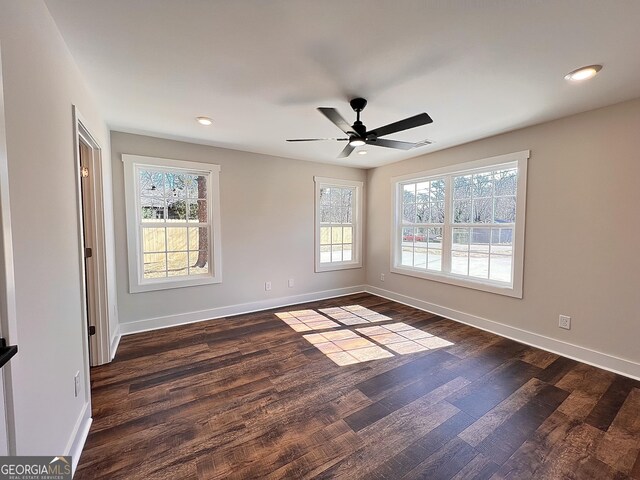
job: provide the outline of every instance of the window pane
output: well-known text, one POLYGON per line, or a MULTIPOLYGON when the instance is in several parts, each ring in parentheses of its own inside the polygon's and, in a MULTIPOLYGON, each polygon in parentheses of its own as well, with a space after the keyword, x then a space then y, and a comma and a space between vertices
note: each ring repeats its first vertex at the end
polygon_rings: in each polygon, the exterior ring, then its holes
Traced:
POLYGON ((430 201, 430 182, 422 182, 417 184, 416 185, 416 201, 419 202, 426 203, 430 201))
POLYGON ((320 222, 323 223, 330 223, 331 219, 331 210, 329 206, 321 206, 320 213, 320 222))
POLYGON ((495 198, 495 207, 494 214, 495 216, 494 223, 515 223, 516 215, 516 198, 511 196, 505 197, 499 197, 495 198))
POLYGON ((349 244, 353 243, 353 227, 343 227, 343 242, 349 244))
POLYGON ((330 216, 331 223, 338 224, 344 223, 343 222, 343 209, 339 207, 333 207, 331 211, 331 218, 330 216))
POLYGON ((428 253, 428 270, 441 271, 442 269, 442 249, 437 249, 429 248, 428 253))
POLYGON ((491 197, 493 193, 493 176, 491 172, 486 172, 488 173, 473 174, 472 190, 472 194, 474 198, 481 197, 491 197))
POLYGON ((354 189, 348 188, 344 188, 346 189, 342 189, 342 206, 345 207, 350 207, 352 204, 352 199, 354 195, 354 189))
POLYGON ((496 255, 492 253, 490 259, 490 279, 500 281, 507 282, 511 282, 512 266, 512 255, 496 255))
POLYGON ((402 241, 403 243, 407 243, 407 242, 412 244, 414 240, 414 228, 412 227, 406 227, 402 229, 402 241))
POLYGON ((189 212, 188 221, 196 223, 208 223, 207 200, 199 199, 201 200, 188 200, 189 212))
POLYGON ((342 227, 333 227, 332 230, 332 234, 331 243, 334 244, 340 244, 343 242, 342 237, 342 227))
POLYGON ((473 214, 472 223, 491 223, 493 219, 493 202, 491 198, 477 199, 474 198, 473 203, 473 214))
POLYGON ((440 202, 445 200, 445 180, 436 180, 431 182, 431 201, 436 201, 440 202))
POLYGON ((334 262, 339 262, 343 260, 342 255, 342 245, 332 245, 331 248, 331 261, 334 262))
POLYGON ((182 276, 188 274, 188 252, 178 252, 174 253, 167 253, 167 274, 169 277, 174 276, 182 276))
POLYGON ((409 266, 413 266, 413 245, 411 244, 403 244, 401 254, 401 265, 409 266))
POLYGON ((330 205, 334 208, 338 207, 342 205, 342 189, 334 187, 333 186, 330 190, 330 205))
POLYGON ((203 236, 206 238, 207 227, 200 228, 192 227, 188 227, 189 243, 189 250, 199 250, 200 231, 202 230, 203 236))
POLYGON ((184 179, 186 184, 186 194, 188 198, 195 199, 207 199, 207 177, 203 176, 193 175, 184 175, 184 179))
POLYGON ((166 229, 167 233, 167 251, 178 251, 187 250, 187 227, 170 227, 166 229))
POLYGON ((453 207, 453 223, 471 223, 471 200, 455 200, 453 207))
POLYGON ((320 262, 323 263, 330 263, 331 261, 331 246, 329 245, 324 245, 320 247, 320 262))
POLYGON ((467 199, 471 197, 471 191, 472 175, 467 175, 465 176, 458 176, 453 178, 453 187, 454 199, 467 199))
POLYGON ((428 232, 428 228, 422 227, 417 227, 419 228, 415 228, 414 243, 416 247, 427 247, 428 232))
POLYGON ((330 197, 331 193, 330 188, 326 187, 324 187, 320 189, 320 204, 323 205, 329 205, 330 203, 330 197))
POLYGON ((469 262, 469 276, 480 278, 488 278, 489 260, 489 253, 470 253, 469 262))
POLYGON ((403 203, 415 203, 416 199, 415 191, 416 185, 417 184, 408 184, 403 186, 403 203))
POLYGON ((491 252, 499 254, 512 255, 513 251, 513 228, 493 228, 492 231, 491 248, 491 252))
POLYGON ((427 262, 427 249, 422 247, 417 247, 414 249, 413 264, 414 267, 422 268, 426 268, 427 262))
POLYGON ((165 228, 143 228, 143 252, 166 252, 165 241, 165 228))
POLYGON ((322 245, 326 245, 331 243, 331 227, 321 227, 320 230, 320 244, 322 245))
POLYGON ((416 206, 416 210, 417 216, 416 223, 429 223, 430 219, 430 205, 428 204, 417 204, 416 206))
POLYGON ((470 250, 476 252, 482 252, 489 253, 490 235, 490 228, 471 228, 470 246, 470 250))
POLYGON ((415 223, 416 221, 416 205, 414 204, 405 204, 403 208, 403 218, 404 222, 409 223, 415 223))
POLYGON ((341 223, 345 223, 349 224, 353 223, 353 211, 352 207, 348 207, 343 210, 344 214, 344 221, 341 223))
POLYGON ((189 274, 193 275, 196 274, 204 274, 208 273, 209 269, 208 264, 208 251, 193 251, 189 253, 189 263, 188 261, 189 269, 189 274))
POLYGON ((164 180, 165 196, 166 200, 182 198, 186 197, 186 187, 185 178, 183 174, 176 173, 170 172, 164 173, 164 180))
POLYGON ((144 254, 143 257, 144 266, 143 273, 143 278, 146 279, 157 278, 161 278, 166 277, 166 258, 164 253, 160 254, 144 254))
POLYGON ((160 172, 156 172, 148 170, 139 170, 139 195, 142 196, 158 198, 164 198, 164 191, 163 174, 160 172))
POLYGON ((352 259, 352 245, 350 244, 346 244, 344 245, 343 246, 343 261, 351 261, 352 259))
POLYGON ((431 223, 444 223, 444 202, 437 202, 431 204, 431 223))
POLYGON ((442 249, 442 228, 428 228, 428 246, 431 250, 431 248, 435 248, 442 249))
POLYGON ((144 197, 140 197, 141 212, 141 216, 142 222, 153 222, 164 221, 165 215, 164 200, 160 198, 144 197))
POLYGON ((452 228, 452 250, 467 251, 469 247, 469 228, 452 228))
POLYGON ((507 170, 496 171, 494 174, 494 181, 495 195, 515 195, 517 187, 517 169, 511 169, 507 170))
POLYGON ((167 218, 170 220, 186 220, 186 200, 171 200, 167 199, 167 218))
POLYGON ((451 269, 452 273, 463 275, 468 275, 468 264, 469 256, 468 252, 464 251, 451 251, 451 269))

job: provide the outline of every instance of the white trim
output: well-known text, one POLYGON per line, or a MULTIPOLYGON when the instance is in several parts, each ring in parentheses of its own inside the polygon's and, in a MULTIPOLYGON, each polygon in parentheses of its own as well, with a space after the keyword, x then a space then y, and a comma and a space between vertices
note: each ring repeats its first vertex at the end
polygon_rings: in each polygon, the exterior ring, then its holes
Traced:
POLYGON ((115 358, 118 347, 121 340, 120 326, 118 325, 117 325, 114 333, 112 339, 110 347, 111 357, 111 361, 115 358))
POLYGON ((314 221, 315 235, 314 253, 316 273, 348 269, 361 268, 363 264, 363 233, 364 229, 363 224, 364 220, 363 216, 364 182, 360 181, 348 180, 314 176, 315 187, 314 192, 315 217, 314 221), (321 229, 320 220, 320 190, 323 186, 328 187, 334 186, 341 187, 353 187, 355 190, 355 205, 352 212, 353 216, 352 226, 353 226, 352 240, 353 250, 351 261, 347 261, 324 263, 320 262, 321 229))
POLYGON ((640 363, 559 340, 471 314, 452 309, 408 296, 373 286, 367 284, 366 292, 431 313, 522 343, 622 375, 640 380, 640 363))
MULTIPOLYGON (((95 317, 96 335, 90 339, 87 345, 90 365, 98 365, 110 362, 109 305, 104 210, 104 188, 102 172, 102 149, 86 126, 87 124, 77 107, 73 104, 72 109, 74 144, 74 157, 77 187, 78 201, 80 255, 82 295, 83 301, 83 336, 88 339, 88 333, 86 329, 88 314, 85 303, 86 293, 86 287, 92 287, 95 306, 95 317), (80 158, 80 144, 82 140, 91 150, 91 157, 87 162, 90 169, 92 205, 88 205, 91 209, 90 215, 93 220, 91 235, 93 239, 93 269, 95 282, 87 282, 84 251, 85 247, 82 184, 80 158)), ((88 371, 85 380, 89 385, 89 376, 88 371)))
POLYGON ((220 166, 213 164, 135 155, 123 154, 122 159, 124 166, 125 194, 128 258, 129 286, 129 293, 136 293, 218 283, 222 282, 221 225, 219 175, 221 170, 220 166), (137 171, 138 167, 148 167, 158 169, 181 170, 207 176, 207 202, 208 223, 210 228, 209 241, 209 256, 210 272, 207 274, 147 280, 143 279, 142 262, 140 246, 139 196, 138 192, 137 171))
POLYGON ((366 288, 362 285, 309 293, 233 305, 198 311, 140 320, 120 324, 120 335, 126 335, 181 325, 219 318, 254 312, 269 309, 332 298, 364 292, 366 288))
POLYGON ((77 421, 72 434, 65 450, 65 455, 72 455, 72 475, 74 475, 87 439, 88 437, 92 421, 90 404, 86 403, 77 421))
MULTIPOLYGON (((527 174, 530 149, 468 162, 455 164, 440 168, 392 177, 391 181, 391 231, 390 268, 391 272, 488 292, 518 298, 523 297, 526 200, 527 174), (463 275, 457 275, 445 270, 450 266, 448 253, 449 231, 454 226, 450 221, 452 199, 450 180, 451 176, 461 172, 465 174, 485 170, 489 167, 497 167, 505 164, 511 164, 518 169, 516 204, 516 219, 513 236, 512 277, 511 284, 463 275), (445 223, 441 225, 443 231, 442 250, 442 272, 417 269, 401 265, 400 257, 401 253, 398 243, 399 231, 402 227, 402 198, 401 187, 402 183, 430 180, 444 177, 449 195, 445 199, 445 223)), ((481 228, 485 225, 479 224, 475 228, 481 228)))

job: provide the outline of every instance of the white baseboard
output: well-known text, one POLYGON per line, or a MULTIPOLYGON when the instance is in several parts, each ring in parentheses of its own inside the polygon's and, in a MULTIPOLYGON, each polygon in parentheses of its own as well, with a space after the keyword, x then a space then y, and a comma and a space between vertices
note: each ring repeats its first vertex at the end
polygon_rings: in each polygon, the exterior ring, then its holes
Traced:
POLYGON ((81 414, 78 419, 73 432, 66 449, 65 455, 72 455, 72 475, 75 474, 76 469, 90 430, 92 421, 89 402, 84 407, 81 414))
POLYGON ((114 360, 121 338, 120 326, 116 325, 116 328, 114 334, 113 334, 110 346, 110 360, 114 360))
POLYGON ((242 314, 325 299, 365 292, 365 286, 354 286, 342 288, 264 300, 215 308, 211 309, 153 318, 118 324, 122 335, 126 335, 203 321, 218 318, 242 314))
POLYGON ((373 286, 367 285, 365 290, 369 293, 462 323, 538 348, 625 376, 640 380, 640 364, 632 361, 614 356, 518 328, 473 315, 373 286))

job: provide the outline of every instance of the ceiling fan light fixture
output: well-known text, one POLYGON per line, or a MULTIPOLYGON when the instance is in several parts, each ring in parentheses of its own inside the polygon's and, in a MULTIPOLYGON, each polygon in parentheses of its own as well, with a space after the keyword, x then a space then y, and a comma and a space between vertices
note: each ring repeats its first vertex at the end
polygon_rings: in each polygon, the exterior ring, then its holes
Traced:
POLYGON ((599 73, 602 68, 602 65, 592 65, 588 66, 582 67, 568 73, 564 78, 568 81, 573 82, 579 82, 593 78, 597 74, 599 73))
POLYGON ((365 140, 355 137, 357 138, 354 138, 350 139, 349 143, 352 147, 356 147, 363 146, 366 144, 365 140))
POLYGON ((198 116, 197 118, 196 116, 196 121, 200 124, 205 126, 209 126, 212 125, 213 122, 211 118, 204 116, 198 116))
POLYGON ((366 150, 361 150, 357 152, 359 155, 365 155, 369 152, 366 150))

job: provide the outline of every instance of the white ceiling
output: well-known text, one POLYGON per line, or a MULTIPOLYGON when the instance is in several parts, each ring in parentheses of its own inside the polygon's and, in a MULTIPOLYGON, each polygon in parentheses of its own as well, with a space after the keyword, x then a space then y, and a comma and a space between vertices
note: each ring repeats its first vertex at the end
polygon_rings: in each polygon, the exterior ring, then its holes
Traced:
POLYGON ((301 159, 365 167, 377 166, 503 132, 640 96, 640 2, 631 0, 480 0, 319 0, 46 0, 53 16, 112 129, 301 159), (370 101, 361 118, 370 129, 425 111, 435 120, 433 124, 386 137, 409 141, 434 140, 436 144, 406 152, 367 146, 368 154, 335 159, 345 143, 331 142, 288 144, 286 138, 340 136, 341 131, 314 109, 319 106, 335 106, 350 123, 356 118, 347 101, 361 95, 370 101), (590 82, 570 86, 562 77, 570 70, 593 63, 605 64, 602 72, 590 82), (202 127, 193 119, 200 114, 214 118, 212 127, 202 127))

